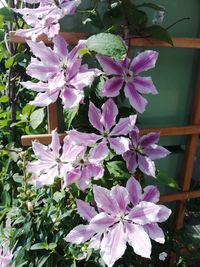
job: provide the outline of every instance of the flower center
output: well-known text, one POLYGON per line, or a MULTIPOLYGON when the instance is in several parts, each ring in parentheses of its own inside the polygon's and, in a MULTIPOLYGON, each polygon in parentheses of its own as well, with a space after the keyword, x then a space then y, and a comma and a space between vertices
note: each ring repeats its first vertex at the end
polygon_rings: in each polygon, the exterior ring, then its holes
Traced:
POLYGON ((141 147, 139 145, 135 147, 134 148, 135 152, 138 153, 142 154, 142 152, 143 152, 141 147))
POLYGON ((61 162, 60 158, 56 158, 55 160, 57 163, 61 163, 61 162))

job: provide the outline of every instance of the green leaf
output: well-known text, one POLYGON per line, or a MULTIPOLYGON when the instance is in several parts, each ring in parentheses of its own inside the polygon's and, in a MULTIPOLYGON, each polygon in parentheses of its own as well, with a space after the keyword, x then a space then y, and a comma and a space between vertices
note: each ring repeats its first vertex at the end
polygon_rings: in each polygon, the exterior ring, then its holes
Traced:
POLYGON ((104 55, 116 58, 116 59, 120 60, 124 58, 127 51, 125 45, 119 37, 113 34, 109 33, 101 33, 94 35, 87 39, 87 40, 86 44, 89 50, 104 55))
POLYGON ((50 251, 51 250, 52 250, 56 248, 57 246, 57 244, 55 243, 50 243, 48 246, 50 251))
POLYGON ((145 33, 155 38, 168 43, 172 45, 173 47, 173 42, 171 37, 169 33, 162 27, 158 25, 155 25, 145 28, 145 33))
POLYGON ((30 249, 33 250, 42 250, 43 249, 48 250, 49 248, 48 244, 44 242, 40 242, 42 243, 37 243, 33 245, 32 245, 30 249))
POLYGON ((0 103, 7 103, 9 101, 9 97, 5 95, 3 96, 1 96, 0 99, 0 103))
POLYGON ((42 108, 35 110, 30 116, 30 125, 34 130, 37 129, 40 124, 41 126, 41 124, 43 121, 45 117, 45 109, 43 108, 42 108))
POLYGON ((12 58, 11 56, 10 58, 6 60, 5 64, 5 68, 9 69, 13 64, 14 60, 13 56, 12 58))
POLYGON ((11 202, 11 198, 9 193, 7 191, 3 191, 1 195, 2 202, 3 206, 7 207, 10 206, 11 202))
POLYGON ((111 161, 113 162, 108 162, 106 165, 107 168, 110 174, 111 175, 115 177, 120 177, 122 179, 126 179, 130 177, 130 175, 126 167, 126 166, 125 162, 121 161, 111 161))
POLYGON ((58 191, 53 194, 53 199, 58 203, 65 197, 65 193, 63 191, 61 192, 58 191))
POLYGON ((137 9, 137 7, 129 0, 123 0, 122 2, 124 11, 128 20, 130 25, 129 26, 129 30, 134 33, 136 32, 137 33, 143 31, 144 28, 146 27, 148 20, 147 14, 141 10, 137 9))
POLYGON ((172 188, 180 189, 178 185, 175 180, 166 173, 162 171, 158 170, 157 173, 156 178, 157 182, 159 182, 168 186, 172 188))
POLYGON ((140 5, 135 6, 138 8, 139 7, 146 7, 159 11, 165 11, 165 8, 161 6, 157 5, 153 3, 144 3, 140 5))
POLYGON ((43 255, 40 259, 37 264, 37 267, 41 267, 44 266, 44 265, 51 255, 49 254, 45 255, 43 255))
POLYGON ((69 130, 73 121, 77 114, 79 109, 79 105, 78 105, 73 109, 64 109, 64 118, 66 126, 67 126, 67 130, 69 130))
POLYGON ((14 21, 14 18, 13 13, 10 8, 6 7, 2 7, 4 8, 0 8, 0 20, 9 21, 14 21))

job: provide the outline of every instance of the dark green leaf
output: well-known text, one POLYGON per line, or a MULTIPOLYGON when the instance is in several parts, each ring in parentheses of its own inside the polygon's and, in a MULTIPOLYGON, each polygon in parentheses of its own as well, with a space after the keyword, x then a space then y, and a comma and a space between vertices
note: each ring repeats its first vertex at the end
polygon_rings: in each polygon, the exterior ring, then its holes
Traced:
POLYGON ((111 161, 113 162, 108 162, 106 165, 107 168, 111 176, 118 177, 120 177, 122 179, 126 179, 130 177, 130 174, 129 174, 127 169, 126 166, 125 162, 121 161, 111 161))
POLYGON ((5 103, 9 101, 9 97, 5 95, 3 96, 1 96, 0 99, 0 103, 5 103))
POLYGON ((156 177, 157 181, 170 187, 173 188, 179 189, 179 187, 175 180, 166 173, 162 171, 158 170, 156 177))
POLYGON ((172 45, 173 47, 173 42, 171 37, 169 33, 162 27, 158 25, 154 25, 145 29, 145 33, 150 36, 160 40, 168 43, 172 45))
POLYGON ((38 127, 43 121, 45 117, 45 112, 44 108, 41 108, 36 110, 31 114, 30 119, 30 125, 34 130, 38 128, 38 127))
POLYGON ((57 246, 57 244, 55 243, 50 243, 49 246, 49 250, 52 250, 56 248, 57 246))
POLYGON ((93 51, 100 54, 105 55, 116 58, 116 59, 120 60, 124 58, 126 53, 126 48, 120 37, 110 33, 99 33, 101 34, 94 35, 87 39, 87 46, 90 51, 93 51))
POLYGON ((6 60, 5 65, 6 68, 8 69, 13 65, 14 59, 15 58, 11 57, 10 58, 6 60))
POLYGON ((30 249, 33 250, 42 250, 43 249, 48 250, 48 248, 49 248, 47 243, 43 242, 39 243, 37 243, 33 245, 32 245, 30 249))
POLYGON ((165 11, 165 8, 156 4, 152 3, 144 3, 140 5, 137 5, 137 9, 139 7, 146 7, 159 11, 165 11))
POLYGON ((65 123, 67 127, 67 130, 69 130, 73 121, 77 114, 79 109, 79 108, 78 104, 74 109, 64 109, 64 117, 65 123))
POLYGON ((0 20, 10 21, 14 21, 14 18, 13 13, 10 8, 6 7, 2 7, 4 8, 0 8, 0 20))
POLYGON ((37 267, 40 267, 44 266, 44 265, 48 259, 51 255, 49 254, 45 255, 43 255, 38 262, 37 267))

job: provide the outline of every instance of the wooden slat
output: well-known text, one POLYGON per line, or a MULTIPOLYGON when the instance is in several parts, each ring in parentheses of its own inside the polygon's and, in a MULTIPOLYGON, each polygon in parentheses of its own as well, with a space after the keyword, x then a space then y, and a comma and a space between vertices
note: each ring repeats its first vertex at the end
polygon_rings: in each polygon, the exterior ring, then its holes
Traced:
MULTIPOLYGON (((64 37, 64 39, 70 44, 77 44, 79 40, 84 39, 86 39, 86 35, 85 33, 77 32, 64 32, 60 34, 64 37)), ((9 33, 10 39, 10 41, 14 43, 25 43, 26 41, 26 39, 30 39, 31 38, 26 38, 18 36, 15 35, 15 32, 11 32, 9 33)), ((52 41, 48 39, 46 35, 44 34, 37 38, 37 41, 43 41, 47 44, 52 44, 52 41)))
POLYGON ((160 200, 159 202, 161 203, 172 202, 182 200, 188 200, 193 198, 197 198, 200 197, 200 190, 196 190, 198 191, 191 191, 181 192, 165 195, 161 195, 160 200))
MULTIPOLYGON (((37 141, 43 144, 47 145, 51 143, 52 136, 50 135, 52 134, 41 134, 37 135, 23 135, 21 138, 22 147, 23 146, 31 146, 33 141, 37 141)), ((61 133, 60 135, 59 133, 60 141, 63 142, 63 140, 66 135, 66 133, 61 133)))
MULTIPOLYGON (((184 161, 182 173, 182 177, 181 182, 182 180, 181 190, 184 191, 189 191, 191 182, 192 175, 196 153, 199 138, 199 134, 192 134, 188 139, 186 147, 185 159, 184 161)), ((192 116, 191 121, 192 125, 200 125, 200 58, 199 60, 199 64, 198 68, 196 85, 193 103, 192 110, 192 116)), ((177 215, 176 228, 179 229, 183 226, 184 220, 185 206, 185 202, 181 201, 179 204, 177 215)))
POLYGON ((57 102, 51 104, 47 107, 48 113, 48 131, 49 135, 54 129, 57 129, 59 132, 58 119, 58 115, 57 102))
MULTIPOLYGON (((143 135, 150 132, 160 132, 161 136, 169 136, 184 135, 199 134, 200 132, 200 126, 184 126, 182 127, 177 127, 157 128, 150 128, 140 129, 140 134, 143 135)), ((51 140, 51 134, 44 134, 40 135, 28 135, 22 136, 21 141, 22 139, 22 145, 25 146, 30 146, 32 142, 32 141, 36 140, 42 143, 43 144, 50 144, 51 140)), ((62 142, 64 137, 66 134, 65 133, 61 133, 60 136, 61 142, 62 142)), ((55 127, 56 128, 51 128, 53 129, 57 128, 55 127)))
MULTIPOLYGON (((174 45, 172 46, 169 44, 165 42, 161 41, 157 39, 146 37, 148 38, 141 38, 137 36, 132 38, 131 38, 130 42, 132 46, 141 47, 156 47, 171 48, 175 47, 176 48, 200 48, 200 38, 190 38, 174 37, 172 38, 173 42, 174 45)), ((66 32, 61 32, 60 35, 63 36, 66 41, 70 44, 76 44, 80 39, 84 39, 88 38, 86 33, 66 32)), ((16 43, 25 43, 26 38, 20 37, 15 35, 15 32, 10 32, 10 38, 11 42, 16 43)), ((47 36, 46 35, 42 35, 38 37, 37 41, 43 41, 47 44, 52 44, 52 41, 48 40, 47 36)))
POLYGON ((163 136, 177 136, 186 135, 199 134, 200 132, 200 126, 195 125, 195 126, 190 125, 188 126, 173 127, 155 128, 150 128, 140 129, 140 134, 142 135, 146 134, 150 132, 160 132, 160 135, 163 136))
POLYGON ((161 41, 157 39, 151 38, 132 38, 131 40, 131 44, 132 46, 145 47, 157 47, 170 48, 174 47, 175 48, 200 48, 200 38, 184 38, 174 37, 172 38, 173 44, 173 46, 165 42, 161 41))

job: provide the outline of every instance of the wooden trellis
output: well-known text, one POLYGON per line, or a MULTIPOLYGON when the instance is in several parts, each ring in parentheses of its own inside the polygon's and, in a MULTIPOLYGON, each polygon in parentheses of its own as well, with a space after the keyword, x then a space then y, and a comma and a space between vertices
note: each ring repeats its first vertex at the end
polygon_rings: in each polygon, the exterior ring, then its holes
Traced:
MULTIPOLYGON (((152 131, 160 132, 161 136, 188 136, 187 141, 183 166, 182 169, 182 174, 180 188, 180 192, 161 196, 160 202, 171 202, 178 201, 178 209, 176 219, 176 229, 180 229, 183 225, 184 221, 185 204, 188 199, 200 197, 200 190, 194 191, 190 191, 190 187, 195 158, 200 130, 200 58, 199 61, 199 65, 197 73, 197 78, 195 91, 194 93, 190 124, 188 125, 176 127, 153 128, 141 129, 140 131, 142 135, 152 131)), ((131 45, 135 47, 148 47, 177 48, 185 48, 200 49, 200 38, 173 38, 174 47, 164 42, 151 38, 131 38, 131 45)), ((48 134, 38 135, 22 136, 21 140, 23 146, 30 146, 33 140, 37 140, 44 144, 49 144, 51 141, 51 131, 56 128, 57 128, 59 132, 57 103, 53 103, 48 108, 48 134)), ((69 44, 76 44, 81 39, 86 39, 86 34, 82 33, 60 33, 69 44)), ((12 43, 25 43, 25 39, 20 37, 16 36, 11 31, 10 38, 12 43)), ((41 40, 48 44, 53 44, 47 38, 47 37, 43 35, 37 39, 41 40)), ((60 133, 60 140, 62 141, 66 133, 60 133)))

